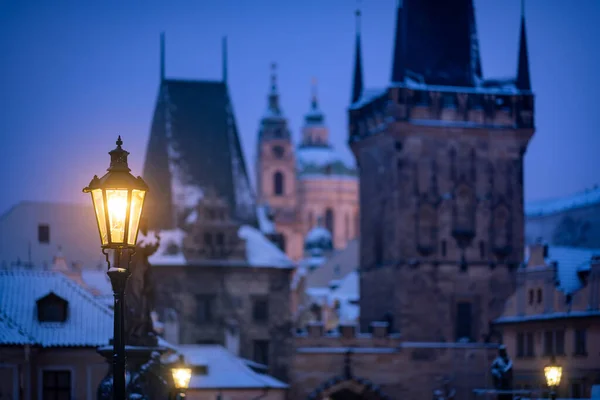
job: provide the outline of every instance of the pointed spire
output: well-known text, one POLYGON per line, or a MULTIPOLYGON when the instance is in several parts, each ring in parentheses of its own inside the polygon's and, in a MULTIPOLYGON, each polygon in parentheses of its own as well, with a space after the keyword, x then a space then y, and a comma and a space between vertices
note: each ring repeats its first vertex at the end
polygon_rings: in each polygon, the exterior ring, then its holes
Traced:
POLYGON ((224 83, 227 83, 227 36, 224 36, 222 40, 222 79, 224 83))
POLYGON ((478 37, 476 29, 475 11, 473 1, 469 1, 469 15, 470 37, 471 52, 470 56, 471 64, 471 73, 475 84, 477 80, 483 78, 481 63, 481 59, 479 49, 478 37))
POLYGON ((361 51, 360 28, 360 20, 361 12, 357 9, 355 14, 356 16, 356 33, 355 56, 355 60, 352 92, 351 103, 354 103, 359 100, 362 94, 363 90, 363 81, 362 62, 361 51))
POLYGON ((160 38, 160 77, 161 81, 165 81, 165 33, 161 31, 160 38))
POLYGON ((524 8, 524 0, 521 0, 521 17, 520 38, 519 49, 518 64, 516 84, 517 88, 521 90, 531 90, 531 86, 529 66, 527 42, 526 31, 525 15, 524 8))
POLYGON ((279 107, 279 97, 277 87, 276 63, 271 63, 271 89, 268 98, 268 107, 270 112, 275 115, 280 115, 281 111, 279 107))
POLYGON ((311 97, 311 108, 314 110, 318 109, 317 87, 317 80, 314 76, 312 79, 312 85, 311 92, 312 90, 311 97))
POLYGON ((399 0, 397 7, 396 30, 393 59, 392 76, 392 82, 404 82, 405 74, 405 25, 403 4, 402 0, 399 0))

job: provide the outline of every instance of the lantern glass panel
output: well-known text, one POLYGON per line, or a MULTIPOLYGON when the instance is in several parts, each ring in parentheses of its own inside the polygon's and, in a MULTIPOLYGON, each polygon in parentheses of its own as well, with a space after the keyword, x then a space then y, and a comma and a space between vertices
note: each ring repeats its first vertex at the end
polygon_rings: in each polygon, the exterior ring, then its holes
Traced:
POLYGON ((107 229, 105 208, 101 189, 95 189, 91 191, 93 203, 100 234, 101 240, 102 245, 108 245, 108 240, 107 229))
POLYGON ((129 224, 127 244, 132 246, 136 244, 137 234, 139 229, 140 219, 145 197, 145 191, 141 190, 136 190, 132 190, 131 205, 129 224))
POLYGON ((191 368, 179 367, 181 368, 173 368, 172 373, 174 382, 177 389, 187 389, 190 381, 192 372, 191 368))
POLYGON ((125 226, 128 208, 128 190, 124 189, 106 189, 105 191, 106 195, 111 243, 123 243, 125 238, 125 226))
POLYGON ((556 387, 560 385, 560 383, 562 372, 562 367, 554 365, 551 365, 544 368, 544 372, 548 386, 551 387, 556 387))

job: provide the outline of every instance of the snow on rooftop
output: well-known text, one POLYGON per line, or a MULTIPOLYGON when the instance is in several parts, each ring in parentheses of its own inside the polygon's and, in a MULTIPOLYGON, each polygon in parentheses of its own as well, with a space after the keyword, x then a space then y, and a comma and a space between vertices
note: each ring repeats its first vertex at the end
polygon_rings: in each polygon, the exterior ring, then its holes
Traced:
POLYGON ((249 265, 256 267, 266 267, 289 268, 294 268, 293 262, 289 259, 287 255, 268 239, 258 230, 250 226, 244 225, 239 228, 238 233, 239 238, 246 241, 246 258, 249 265))
POLYGON ((326 228, 322 226, 315 226, 308 232, 305 238, 305 246, 310 245, 321 247, 322 246, 325 248, 329 248, 332 241, 332 236, 330 232, 326 228))
POLYGON ((499 318, 494 321, 496 323, 512 323, 530 321, 536 321, 557 319, 574 318, 583 318, 596 317, 600 316, 600 311, 588 310, 582 311, 574 311, 558 312, 539 314, 530 315, 510 316, 504 316, 499 318))
MULTIPOLYGON (((78 284, 60 272, 17 269, 0 271, 0 315, 6 327, 8 320, 12 326, 11 340, 15 340, 14 329, 20 330, 21 334, 30 337, 32 343, 43 347, 66 346, 79 346, 94 347, 107 344, 113 333, 113 316, 111 311, 97 300, 87 291, 78 284), (51 293, 67 301, 68 305, 67 318, 65 322, 38 322, 36 301, 51 293)), ((0 337, 7 334, 3 331, 0 337)))
POLYGON ((299 147, 296 153, 298 169, 303 169, 308 166, 323 167, 336 162, 340 162, 340 159, 333 148, 328 146, 317 147, 317 146, 308 146, 304 147, 299 147))
POLYGON ((408 77, 407 77, 403 83, 392 84, 392 87, 397 86, 404 86, 411 89, 432 91, 439 92, 449 92, 472 93, 498 94, 503 95, 513 95, 519 93, 519 91, 515 85, 514 80, 502 79, 493 81, 482 81, 483 85, 472 87, 464 87, 450 86, 432 85, 417 81, 408 77), (486 82, 495 84, 492 86, 485 86, 486 82))
POLYGON ((106 271, 95 270, 91 270, 83 269, 81 272, 81 277, 84 284, 90 289, 96 292, 97 297, 102 296, 109 296, 112 304, 113 291, 111 283, 106 271))
MULTIPOLYGON (((185 236, 185 232, 180 229, 175 229, 173 230, 163 230, 158 233, 160 240, 159 246, 156 252, 147 259, 151 265, 185 265, 186 261, 182 251, 183 245, 183 240, 185 236)), ((149 234, 155 235, 155 232, 149 232, 149 234)))
POLYGON ((323 180, 342 181, 346 180, 347 181, 358 181, 358 177, 354 175, 331 174, 315 173, 309 173, 307 174, 303 174, 298 177, 298 179, 303 181, 318 180, 323 180))
POLYGON ((173 107, 170 101, 169 91, 167 86, 165 86, 166 110, 165 130, 167 139, 167 146, 168 164, 171 177, 171 192, 173 204, 178 212, 182 213, 186 210, 196 206, 203 196, 203 192, 201 188, 190 184, 184 167, 181 156, 177 148, 172 132, 172 123, 171 108, 173 107))
POLYGON ((354 103, 349 107, 351 110, 355 109, 359 109, 363 106, 369 103, 375 99, 387 93, 388 89, 365 89, 362 94, 358 101, 354 103))
POLYGON ((5 318, 0 310, 0 344, 7 345, 17 345, 34 344, 35 340, 31 337, 30 337, 21 329, 13 323, 6 317, 5 318))
POLYGON ((257 206, 257 213, 260 231, 265 234, 274 234, 276 231, 274 222, 270 218, 268 214, 269 212, 269 207, 265 205, 257 206))
POLYGON ((223 346, 217 345, 181 345, 177 347, 178 352, 184 356, 186 362, 192 366, 208 366, 206 375, 193 374, 189 386, 190 389, 230 389, 255 388, 286 389, 288 385, 268 375, 258 373, 252 370, 245 362, 228 351, 223 346))
POLYGON ((529 202, 525 204, 525 213, 527 217, 543 216, 569 210, 593 205, 600 204, 600 189, 599 185, 594 187, 570 196, 560 198, 538 201, 529 202))
POLYGON ((548 259, 557 262, 557 272, 559 283, 559 289, 568 294, 574 293, 582 287, 581 281, 578 276, 578 271, 585 270, 590 268, 591 260, 594 255, 600 255, 600 249, 588 249, 567 247, 549 246, 548 251, 548 259))

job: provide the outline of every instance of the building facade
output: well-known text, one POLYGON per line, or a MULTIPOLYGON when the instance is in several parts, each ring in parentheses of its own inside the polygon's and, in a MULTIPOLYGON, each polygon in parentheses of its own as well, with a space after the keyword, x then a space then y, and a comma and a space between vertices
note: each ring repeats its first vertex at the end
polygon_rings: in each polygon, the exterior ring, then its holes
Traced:
POLYGON ((543 392, 546 387, 542 371, 553 355, 563 368, 563 375, 558 393, 559 397, 572 398, 589 398, 593 384, 600 384, 600 288, 600 249, 595 250, 547 246, 542 244, 535 244, 528 248, 528 258, 518 272, 518 283, 516 293, 507 301, 505 311, 494 323, 501 331, 503 340, 514 363, 515 387, 521 389, 536 389, 543 392))
POLYGON ((473 389, 489 387, 491 380, 488 373, 499 339, 491 323, 502 314, 505 301, 516 291, 518 267, 522 261, 524 248, 523 159, 534 130, 534 100, 530 81, 524 16, 521 20, 517 76, 510 80, 483 79, 480 63, 473 0, 405 0, 397 6, 396 33, 390 86, 383 89, 366 89, 363 85, 360 37, 357 32, 352 102, 349 108, 349 142, 358 166, 360 185, 359 285, 361 334, 341 326, 339 336, 350 339, 346 344, 336 343, 335 334, 307 333, 308 337, 319 337, 313 344, 300 337, 296 342, 296 368, 292 387, 317 399, 324 393, 331 398, 393 398, 416 399, 430 398, 438 390, 456 393, 456 398, 466 398, 473 389), (360 373, 335 374, 331 360, 335 357, 339 366, 347 350, 358 365, 364 366, 360 373), (309 380, 314 391, 307 390, 309 380))
POLYGON ((315 82, 309 112, 306 114, 299 145, 295 145, 287 120, 281 108, 274 67, 273 68, 267 110, 261 120, 259 129, 256 167, 258 200, 261 205, 267 205, 273 214, 276 230, 281 233, 284 239, 286 253, 294 260, 299 260, 303 255, 304 238, 310 229, 316 226, 318 220, 322 217, 325 227, 332 233, 334 248, 343 248, 348 241, 356 237, 358 233, 358 181, 355 169, 347 165, 339 158, 330 142, 324 114, 319 107, 315 82))

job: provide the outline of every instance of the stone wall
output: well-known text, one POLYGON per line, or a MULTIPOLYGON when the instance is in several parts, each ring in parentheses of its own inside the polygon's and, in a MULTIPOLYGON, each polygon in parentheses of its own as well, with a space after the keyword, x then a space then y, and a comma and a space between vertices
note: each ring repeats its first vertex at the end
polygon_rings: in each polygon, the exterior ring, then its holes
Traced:
POLYGON ((230 348, 227 337, 239 338, 239 357, 250 359, 254 359, 254 342, 260 340, 269 341, 269 373, 282 380, 287 380, 291 343, 290 287, 291 269, 263 268, 253 268, 249 266, 200 266, 191 264, 187 266, 153 266, 153 272, 156 282, 157 299, 156 303, 162 321, 171 308, 177 313, 179 324, 179 344, 217 343, 230 348), (253 320, 253 303, 259 298, 267 301, 268 319, 262 322, 253 320), (200 315, 202 305, 206 298, 211 298, 211 315, 207 320, 200 315))
POLYGON ((383 324, 372 326, 373 334, 356 334, 354 328, 342 327, 341 333, 331 334, 323 334, 320 326, 314 325, 309 327, 308 332, 294 339, 295 354, 293 358, 290 395, 292 399, 320 398, 333 395, 345 388, 354 392, 369 392, 369 398, 378 399, 388 398, 392 399, 415 400, 432 398, 434 390, 444 390, 444 384, 448 383, 448 388, 456 390, 456 398, 469 398, 472 389, 489 387, 491 383, 488 371, 492 361, 496 354, 496 344, 472 344, 429 342, 414 342, 404 341, 398 334, 388 334, 383 324))

